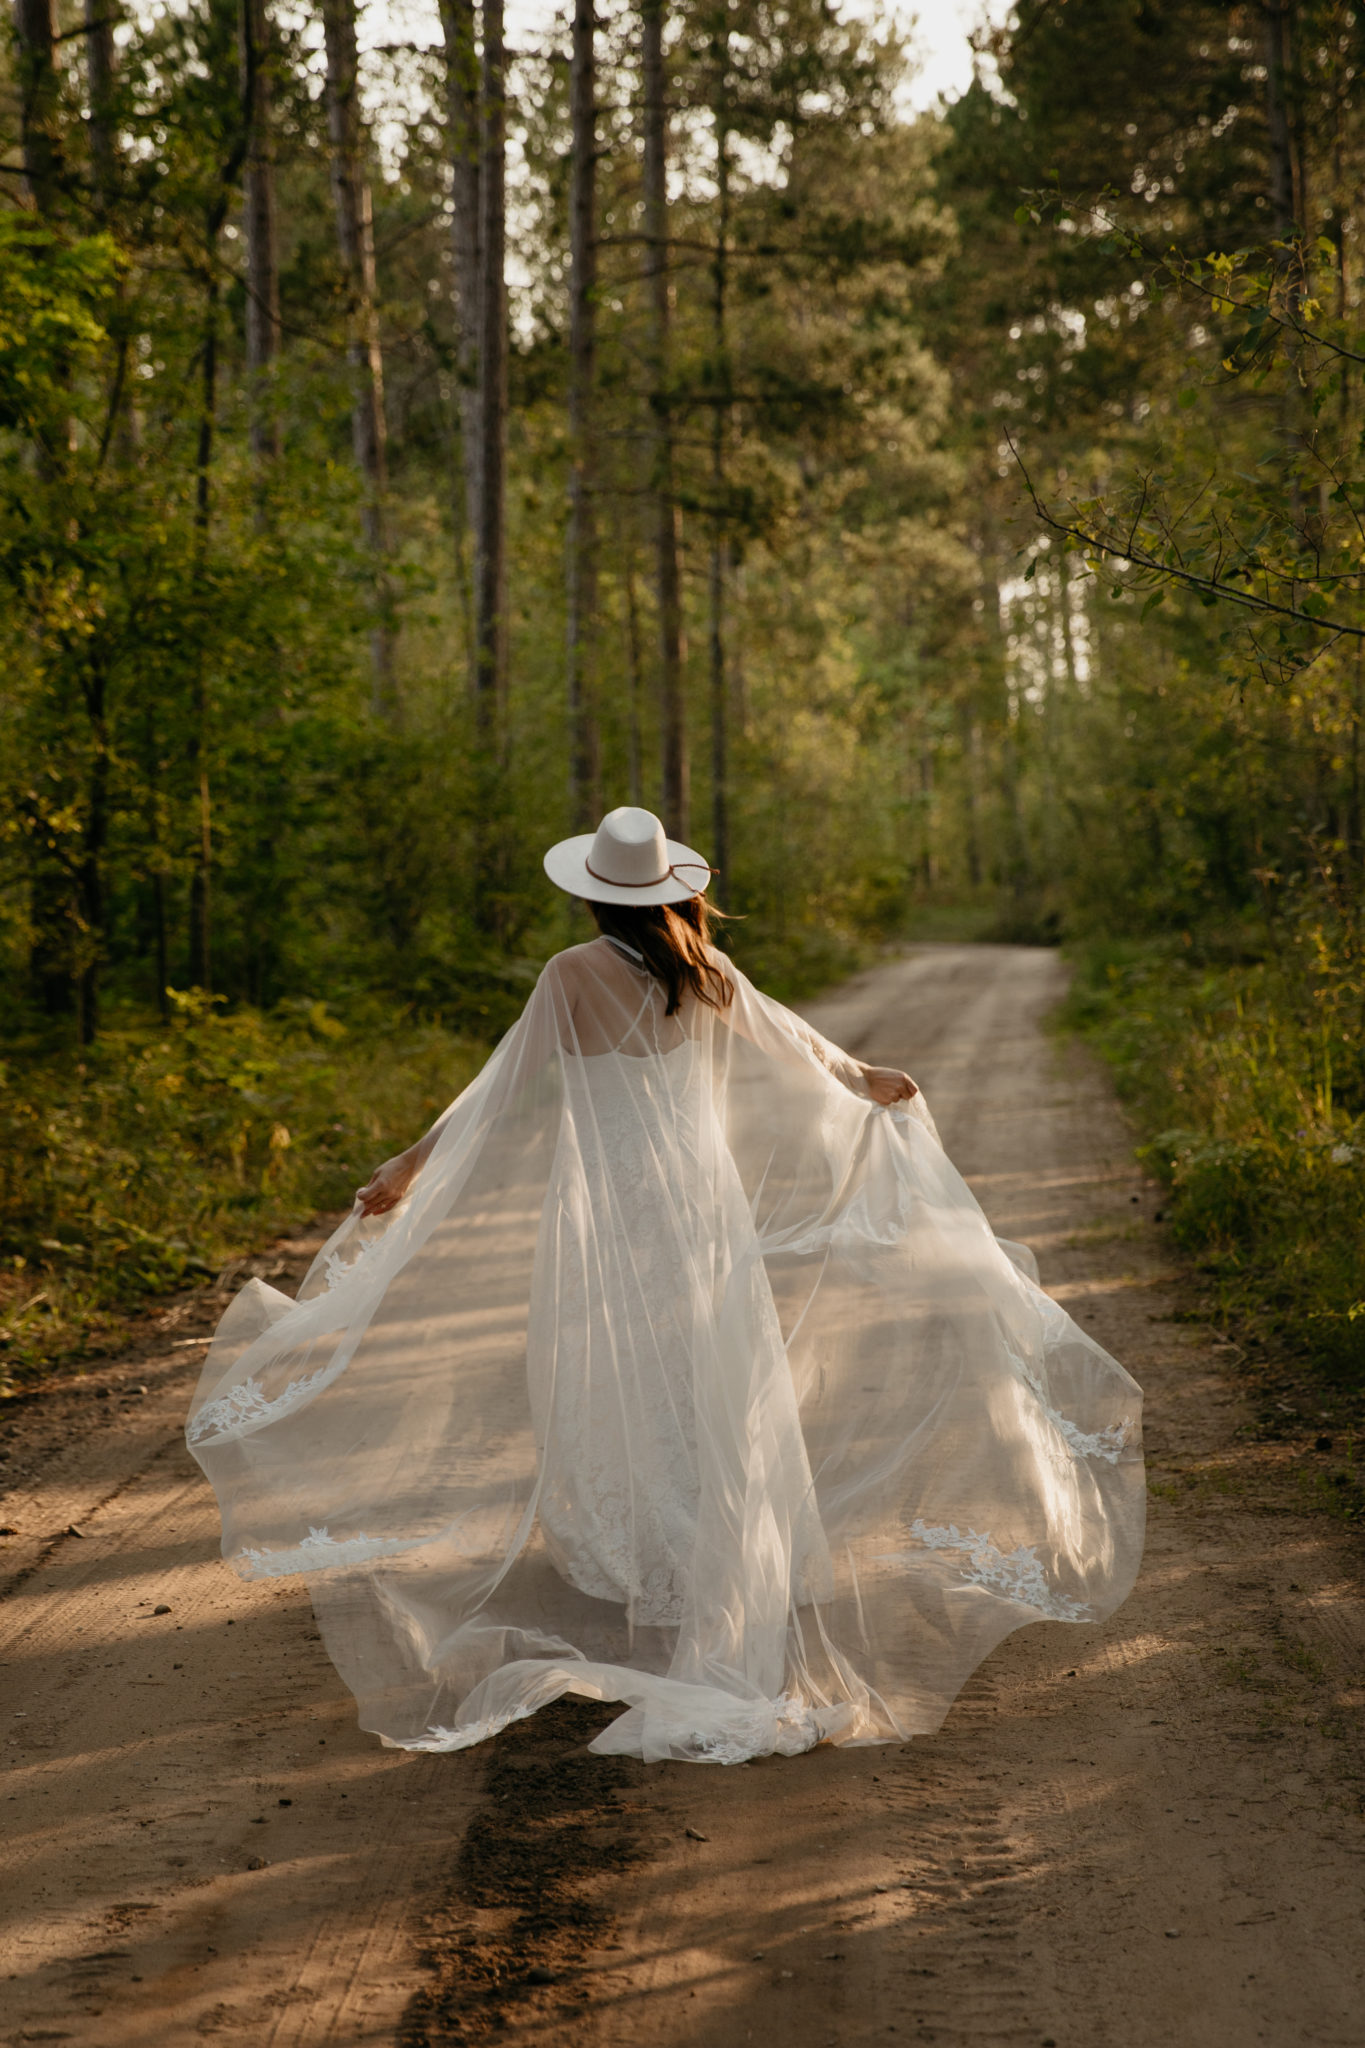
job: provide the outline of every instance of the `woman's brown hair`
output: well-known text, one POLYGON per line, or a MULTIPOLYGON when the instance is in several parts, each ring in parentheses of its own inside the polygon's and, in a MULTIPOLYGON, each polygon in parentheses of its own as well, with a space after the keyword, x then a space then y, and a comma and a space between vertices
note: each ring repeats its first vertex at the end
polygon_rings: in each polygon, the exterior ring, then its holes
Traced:
POLYGON ((700 894, 675 904, 627 905, 589 901, 588 906, 601 932, 640 954, 647 969, 667 990, 666 1016, 675 1014, 686 991, 699 1001, 718 1010, 726 1008, 734 997, 734 983, 710 957, 714 925, 721 916, 700 894))

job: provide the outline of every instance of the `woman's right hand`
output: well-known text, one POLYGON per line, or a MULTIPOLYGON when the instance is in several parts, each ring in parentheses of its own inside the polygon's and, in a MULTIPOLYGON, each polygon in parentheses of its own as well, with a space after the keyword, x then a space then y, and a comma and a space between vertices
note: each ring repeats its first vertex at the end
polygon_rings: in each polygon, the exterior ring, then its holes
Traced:
POLYGON ((364 1186, 357 1191, 356 1205, 362 1217, 378 1216, 392 1210, 404 1198, 417 1172, 417 1164, 408 1152, 391 1158, 378 1167, 364 1186))
POLYGON ((878 1106, 891 1107, 900 1102, 912 1099, 919 1093, 917 1085, 908 1074, 896 1069, 863 1066, 863 1077, 870 1097, 878 1106))

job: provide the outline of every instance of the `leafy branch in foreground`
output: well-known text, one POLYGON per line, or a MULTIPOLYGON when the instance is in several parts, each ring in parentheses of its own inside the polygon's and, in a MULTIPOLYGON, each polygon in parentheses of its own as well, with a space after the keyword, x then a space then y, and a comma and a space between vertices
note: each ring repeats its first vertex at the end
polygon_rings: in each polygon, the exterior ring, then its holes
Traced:
MULTIPOLYGON (((1320 582, 1359 583, 1359 574, 1316 578, 1296 576, 1258 558, 1214 512, 1203 519, 1204 531, 1192 545, 1188 530, 1182 542, 1182 517, 1170 514, 1159 494, 1165 479, 1145 472, 1131 485, 1126 504, 1099 497, 1068 501, 1071 518, 1059 516, 1040 494, 1010 430, 1004 436, 1040 524, 1086 555, 1126 562, 1151 579, 1147 610, 1162 601, 1165 583, 1174 583, 1193 592, 1207 603, 1228 602, 1243 609, 1337 635, 1365 640, 1365 627, 1331 616, 1320 582), (1309 586, 1309 595, 1298 601, 1277 599, 1252 587, 1253 577, 1309 586), (1208 566, 1202 569, 1192 565, 1202 559, 1208 566)), ((1212 477, 1201 496, 1217 491, 1212 477)), ((1024 577, 1031 581, 1035 565, 1031 561, 1024 577)))
POLYGON ((1119 561, 1135 568, 1150 611, 1172 587, 1270 622, 1287 635, 1306 628, 1318 653, 1322 636, 1365 641, 1360 600, 1365 569, 1365 487, 1355 364, 1365 363, 1334 244, 1327 237, 1272 240, 1257 247, 1193 257, 1176 245, 1162 248, 1118 222, 1100 203, 1082 207, 1057 195, 1037 195, 1019 213, 1041 225, 1048 207, 1062 232, 1087 234, 1102 254, 1127 256, 1142 268, 1128 289, 1141 318, 1155 320, 1164 306, 1166 332, 1196 314, 1181 338, 1188 380, 1164 415, 1154 462, 1058 503, 1040 488, 1011 431, 1004 436, 1041 526, 1092 563, 1119 561), (1258 420, 1253 468, 1228 460, 1226 427, 1232 411, 1258 420))

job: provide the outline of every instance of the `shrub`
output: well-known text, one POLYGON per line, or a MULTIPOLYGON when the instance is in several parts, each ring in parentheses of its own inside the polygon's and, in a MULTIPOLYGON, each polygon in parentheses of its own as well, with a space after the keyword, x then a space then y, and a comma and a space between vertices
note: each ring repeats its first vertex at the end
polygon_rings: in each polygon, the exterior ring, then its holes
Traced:
POLYGON ((0 1385, 18 1383, 55 1357, 97 1353, 117 1338, 124 1312, 214 1271, 223 1261, 320 1209, 342 1207, 379 1158, 412 1140, 480 1068, 486 1049, 409 1017, 373 1011, 342 1021, 322 1002, 293 1004, 269 1017, 245 1008, 226 1015, 215 998, 177 993, 170 1023, 113 1029, 78 1060, 37 1050, 0 1065, 0 1385))
POLYGON ((1111 1062, 1147 1136, 1142 1155, 1169 1185, 1175 1239, 1201 1257, 1224 1315, 1260 1319, 1329 1373, 1365 1391, 1365 1071, 1362 1067, 1357 950, 1316 904, 1275 929, 1259 960, 1234 957, 1247 947, 1196 943, 1192 936, 1141 945, 1095 947, 1082 957, 1067 1015, 1111 1062))

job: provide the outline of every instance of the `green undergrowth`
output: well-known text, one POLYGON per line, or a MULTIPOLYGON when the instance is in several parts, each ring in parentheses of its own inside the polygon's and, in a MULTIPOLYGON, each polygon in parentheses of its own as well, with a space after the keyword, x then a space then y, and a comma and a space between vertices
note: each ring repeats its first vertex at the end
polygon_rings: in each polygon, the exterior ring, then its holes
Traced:
POLYGON ((1176 1241, 1196 1257, 1209 1283, 1214 1316, 1290 1348, 1356 1402, 1365 1392, 1365 1047, 1362 1043, 1362 983, 1358 950, 1324 920, 1307 917, 1259 942, 1225 934, 1199 943, 1195 936, 1081 948, 1063 1021, 1086 1037, 1110 1063, 1145 1139, 1140 1156, 1169 1188, 1168 1217, 1176 1241))
POLYGON ((269 1016, 247 1009, 225 1013, 213 998, 177 995, 169 1023, 129 1020, 110 1029, 84 1054, 34 1045, 0 1063, 0 1397, 22 1389, 53 1366, 97 1358, 118 1344, 133 1312, 216 1271, 224 1262, 321 1210, 345 1206, 376 1162, 417 1135, 481 1066, 486 1049, 441 1027, 372 1005, 340 1018, 321 1002, 292 1004, 269 1016))

